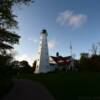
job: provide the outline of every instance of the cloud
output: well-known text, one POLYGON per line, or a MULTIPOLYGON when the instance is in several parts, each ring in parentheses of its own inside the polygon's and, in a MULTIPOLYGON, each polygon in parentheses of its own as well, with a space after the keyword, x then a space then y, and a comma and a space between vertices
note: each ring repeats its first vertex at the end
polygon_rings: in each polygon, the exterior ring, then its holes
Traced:
POLYGON ((29 55, 24 54, 23 55, 19 55, 14 58, 19 61, 25 60, 28 61, 29 64, 32 65, 34 61, 34 58, 32 57, 27 56, 29 55))
POLYGON ((28 41, 30 41, 34 43, 38 43, 38 40, 36 38, 28 37, 28 41))
POLYGON ((52 40, 48 41, 48 46, 50 49, 54 49, 56 46, 56 41, 55 40, 52 40))
POLYGON ((72 11, 67 10, 59 14, 59 16, 57 18, 57 22, 63 26, 64 25, 68 25, 68 26, 76 28, 79 27, 84 24, 87 20, 87 16, 83 14, 76 14, 72 11))
POLYGON ((34 43, 37 43, 39 41, 36 39, 34 39, 34 43))

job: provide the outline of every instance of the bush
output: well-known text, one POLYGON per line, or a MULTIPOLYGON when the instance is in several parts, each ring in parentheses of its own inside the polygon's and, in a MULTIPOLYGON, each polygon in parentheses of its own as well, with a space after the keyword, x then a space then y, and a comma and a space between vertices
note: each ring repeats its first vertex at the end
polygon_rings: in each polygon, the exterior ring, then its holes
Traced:
POLYGON ((10 79, 6 80, 0 80, 0 99, 6 94, 10 91, 13 86, 13 84, 12 80, 8 80, 10 79))
POLYGON ((12 67, 9 62, 10 60, 11 59, 7 56, 0 56, 0 97, 1 97, 11 88, 12 84, 13 71, 12 67))
POLYGON ((88 58, 84 58, 80 59, 80 64, 79 62, 80 67, 79 68, 80 71, 93 71, 100 72, 100 56, 98 55, 93 55, 92 57, 88 58))

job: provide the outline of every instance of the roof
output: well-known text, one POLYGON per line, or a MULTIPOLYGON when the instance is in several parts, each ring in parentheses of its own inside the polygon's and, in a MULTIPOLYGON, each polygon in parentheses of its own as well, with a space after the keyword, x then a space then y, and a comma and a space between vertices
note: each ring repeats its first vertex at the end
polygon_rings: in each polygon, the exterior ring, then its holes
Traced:
POLYGON ((61 64, 65 65, 70 63, 71 61, 71 56, 66 57, 58 56, 59 57, 49 56, 53 59, 52 60, 56 62, 56 64, 61 64))
POLYGON ((41 33, 42 34, 48 35, 47 30, 45 29, 43 29, 41 33))

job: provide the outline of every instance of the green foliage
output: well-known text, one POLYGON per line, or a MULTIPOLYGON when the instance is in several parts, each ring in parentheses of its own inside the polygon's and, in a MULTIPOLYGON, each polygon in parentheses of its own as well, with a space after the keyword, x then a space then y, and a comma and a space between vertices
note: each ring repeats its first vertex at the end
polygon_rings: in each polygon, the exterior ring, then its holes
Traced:
POLYGON ((19 42, 20 35, 19 37, 18 35, 4 29, 0 29, 0 34, 1 32, 0 37, 0 41, 5 42, 3 41, 8 42, 11 44, 15 44, 19 42))
POLYGON ((34 72, 37 64, 37 61, 35 60, 32 67, 33 72, 34 72))
POLYGON ((32 68, 27 61, 24 60, 20 62, 21 66, 22 67, 18 70, 21 70, 22 73, 32 73, 32 71, 33 73, 32 68))
POLYGON ((0 54, 0 98, 6 93, 9 91, 12 86, 12 82, 13 70, 11 64, 10 66, 10 62, 12 59, 11 55, 2 56, 4 55, 1 56, 0 54))
POLYGON ((82 57, 81 55, 79 66, 80 66, 79 69, 81 71, 93 71, 100 72, 100 55, 93 55, 90 57, 82 57))
POLYGON ((80 64, 79 70, 84 71, 85 70, 89 70, 90 65, 89 67, 88 63, 89 65, 89 58, 82 55, 81 56, 80 61, 79 65, 80 64))
MULTIPOLYGON (((62 72, 64 73, 59 72, 61 73, 57 73, 41 74, 24 74, 16 78, 21 79, 26 79, 40 82, 41 83, 50 91, 55 98, 57 100, 79 100, 79 98, 80 97, 99 97, 100 95, 100 73, 90 72, 62 72)), ((80 99, 80 100, 84 100, 85 99, 80 99)))
POLYGON ((1 81, 0 79, 0 100, 1 100, 3 96, 9 92, 12 88, 13 87, 13 83, 12 80, 3 80, 1 81))
POLYGON ((97 52, 98 48, 96 44, 93 44, 91 49, 92 55, 97 55, 97 52))
POLYGON ((93 68, 91 69, 97 72, 100 72, 100 55, 93 55, 90 60, 90 66, 93 68))
POLYGON ((16 44, 19 42, 20 35, 19 37, 18 35, 6 30, 7 29, 0 29, 0 50, 1 54, 3 50, 4 51, 8 49, 9 51, 9 49, 13 49, 13 46, 11 45, 16 44))
POLYGON ((18 26, 17 25, 18 23, 15 19, 15 17, 18 17, 14 14, 13 13, 13 6, 16 5, 28 4, 33 1, 31 0, 0 0, 0 27, 11 28, 17 28, 18 26))
POLYGON ((19 42, 20 36, 18 35, 13 31, 11 31, 11 29, 14 30, 14 28, 18 28, 18 23, 16 19, 17 16, 13 13, 13 6, 16 5, 18 6, 19 5, 25 4, 26 5, 30 3, 31 2, 33 1, 31 0, 0 0, 0 95, 1 93, 0 97, 2 94, 3 92, 4 94, 3 90, 4 92, 9 85, 7 85, 11 83, 11 81, 13 74, 13 69, 11 63, 11 61, 13 58, 12 54, 11 49, 13 49, 13 45, 16 44, 20 43, 19 42))

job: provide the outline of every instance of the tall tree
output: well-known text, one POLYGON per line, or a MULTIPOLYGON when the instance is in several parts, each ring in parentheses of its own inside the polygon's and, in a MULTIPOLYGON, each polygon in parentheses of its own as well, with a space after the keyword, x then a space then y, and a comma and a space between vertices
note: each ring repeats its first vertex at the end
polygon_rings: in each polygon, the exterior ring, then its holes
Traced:
POLYGON ((33 72, 35 71, 37 63, 37 60, 35 60, 32 66, 33 72))
POLYGON ((13 48, 13 46, 11 45, 17 44, 19 41, 20 36, 14 33, 16 32, 12 31, 11 30, 11 29, 18 28, 18 23, 15 18, 17 17, 13 12, 13 6, 16 5, 20 5, 24 4, 26 5, 30 3, 31 2, 33 1, 31 0, 0 0, 0 54, 4 53, 3 54, 7 51, 6 50, 14 49, 13 48))
POLYGON ((97 49, 98 51, 97 45, 93 44, 91 49, 92 55, 97 55, 97 49))
POLYGON ((32 72, 32 68, 26 60, 24 60, 20 62, 20 64, 22 68, 22 72, 31 73, 32 72))
POLYGON ((19 42, 20 36, 13 31, 11 30, 15 30, 13 29, 18 28, 18 23, 16 19, 17 16, 14 14, 13 10, 13 6, 18 5, 16 6, 20 5, 21 6, 23 4, 27 5, 28 4, 32 2, 32 0, 0 0, 0 70, 0 76, 4 76, 6 75, 1 75, 2 74, 6 73, 6 74, 8 73, 9 63, 13 57, 12 58, 12 54, 11 50, 13 49, 13 45, 16 44, 20 43, 19 42))
POLYGON ((13 10, 13 6, 18 5, 16 6, 20 5, 21 6, 23 4, 27 5, 28 4, 32 2, 32 0, 0 0, 0 96, 2 95, 5 90, 5 86, 6 87, 9 85, 7 84, 11 82, 12 74, 12 67, 10 66, 9 65, 10 60, 13 58, 12 55, 11 50, 13 49, 13 45, 16 44, 20 43, 19 42, 20 36, 18 34, 17 35, 15 31, 11 31, 14 30, 16 28, 18 28, 18 23, 16 19, 17 16, 14 14, 13 10))

